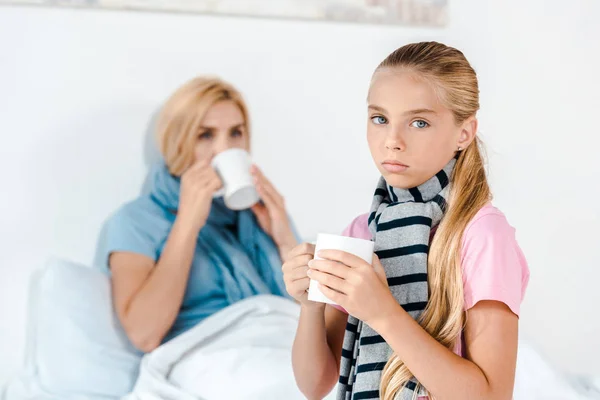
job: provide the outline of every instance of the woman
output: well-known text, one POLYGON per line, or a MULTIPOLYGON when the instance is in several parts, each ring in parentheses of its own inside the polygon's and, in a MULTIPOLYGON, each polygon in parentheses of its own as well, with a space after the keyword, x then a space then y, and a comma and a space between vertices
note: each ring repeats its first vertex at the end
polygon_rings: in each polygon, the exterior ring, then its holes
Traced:
POLYGON ((223 185, 210 163, 215 155, 232 148, 250 149, 250 134, 247 108, 239 92, 229 84, 218 79, 198 77, 179 88, 166 103, 159 118, 157 129, 160 151, 165 159, 151 171, 151 192, 123 206, 108 222, 106 228, 106 249, 102 252, 104 267, 110 270, 114 305, 119 319, 132 344, 144 352, 150 352, 161 344, 194 326, 209 316, 233 303, 253 295, 268 294, 286 296, 281 270, 281 265, 286 253, 297 244, 282 197, 256 166, 251 169, 261 201, 250 210, 236 212, 228 209, 216 193, 223 185))

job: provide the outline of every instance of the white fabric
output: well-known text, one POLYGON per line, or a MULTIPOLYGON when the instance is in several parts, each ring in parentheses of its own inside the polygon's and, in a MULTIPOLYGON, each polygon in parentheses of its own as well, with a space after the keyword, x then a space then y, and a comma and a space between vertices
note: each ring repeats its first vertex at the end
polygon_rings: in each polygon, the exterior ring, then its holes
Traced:
MULTIPOLYGON (((46 268, 35 273, 30 286, 26 357, 25 366, 18 376, 0 391, 0 400, 115 400, 130 390, 137 371, 138 355, 131 347, 115 318, 110 301, 110 285, 106 276, 82 265, 56 259, 48 261, 46 268)), ((148 400, 277 399, 304 399, 296 387, 291 366, 291 348, 298 320, 298 306, 290 301, 272 296, 258 296, 238 303, 207 319, 200 325, 145 356, 140 377, 132 393, 126 396, 126 400, 148 400)), ((520 338, 514 400, 600 400, 600 377, 567 377, 551 365, 528 341, 520 338)), ((334 398, 335 390, 326 398, 334 398)))
POLYGON ((133 391, 125 400, 152 400, 156 399, 201 400, 241 399, 280 400, 304 399, 295 382, 291 362, 291 350, 298 322, 299 307, 290 300, 268 295, 250 297, 233 305, 210 317, 194 328, 165 344, 143 358, 140 373, 140 377, 133 391))
POLYGON ((568 377, 550 364, 527 339, 520 338, 519 343, 514 393, 514 400, 600 400, 600 378, 595 381, 589 377, 580 376, 573 378, 568 377))
POLYGON ((82 265, 59 259, 50 259, 42 270, 36 272, 31 282, 30 291, 25 366, 15 379, 8 383, 4 396, 4 400, 39 399, 94 399, 117 398, 129 392, 133 386, 137 376, 141 354, 130 344, 113 311, 108 277, 97 271, 82 265))

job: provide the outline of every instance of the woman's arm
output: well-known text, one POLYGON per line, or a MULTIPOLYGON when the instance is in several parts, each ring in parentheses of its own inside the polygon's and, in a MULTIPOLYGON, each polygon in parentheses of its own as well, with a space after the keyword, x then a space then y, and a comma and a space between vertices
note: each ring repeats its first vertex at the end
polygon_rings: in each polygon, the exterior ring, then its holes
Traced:
POLYGON ((512 400, 515 373, 518 339, 518 317, 503 303, 496 301, 481 301, 467 312, 466 325, 464 332, 467 358, 462 358, 440 344, 433 338, 407 313, 398 305, 395 311, 372 326, 386 341, 414 375, 430 392, 436 400, 468 399, 473 400, 512 400))
POLYGON ((313 305, 302 306, 298 328, 293 348, 292 359, 294 373, 297 384, 302 393, 310 400, 321 400, 332 390, 338 380, 342 347, 348 315, 328 305, 317 303, 313 305))
POLYGON ((213 193, 223 185, 215 170, 204 161, 198 161, 185 171, 181 178, 181 187, 179 195, 179 207, 175 221, 168 236, 165 246, 157 263, 149 257, 129 252, 115 252, 110 255, 109 262, 112 273, 112 281, 113 299, 118 316, 131 342, 142 351, 149 352, 157 348, 173 324, 179 312, 185 292, 199 232, 206 222, 211 208, 213 193))
POLYGON ((277 246, 279 251, 280 257, 283 263, 289 260, 289 254, 298 244, 291 225, 287 212, 284 198, 264 175, 257 166, 253 165, 251 171, 254 178, 255 185, 262 201, 253 206, 252 210, 255 215, 260 226, 273 240, 277 246))
POLYGON ((151 258, 130 252, 116 252, 111 254, 109 262, 111 268, 113 299, 118 317, 127 335, 134 346, 145 352, 150 352, 159 346, 162 340, 173 324, 179 312, 185 291, 197 240, 198 228, 178 218, 172 228, 161 256, 156 264, 151 258))

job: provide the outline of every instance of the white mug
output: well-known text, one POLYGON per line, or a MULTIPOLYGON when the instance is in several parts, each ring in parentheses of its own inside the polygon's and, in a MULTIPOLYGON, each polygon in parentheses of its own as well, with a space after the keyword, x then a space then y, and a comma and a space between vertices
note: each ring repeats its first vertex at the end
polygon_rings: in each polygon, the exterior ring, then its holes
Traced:
POLYGON ((211 164, 220 177, 223 183, 223 189, 215 194, 215 196, 224 195, 224 201, 227 207, 233 210, 242 210, 250 208, 258 202, 260 198, 256 190, 250 170, 252 163, 251 158, 249 153, 243 149, 237 148, 233 148, 218 154, 214 157, 211 164))
MULTIPOLYGON (((353 254, 361 258, 371 265, 372 265, 374 242, 367 240, 342 236, 327 234, 319 234, 317 237, 315 252, 315 259, 320 259, 316 254, 322 250, 339 250, 353 254)), ((318 282, 311 279, 309 287, 308 299, 315 302, 320 302, 335 305, 337 305, 322 293, 318 286, 318 282)))

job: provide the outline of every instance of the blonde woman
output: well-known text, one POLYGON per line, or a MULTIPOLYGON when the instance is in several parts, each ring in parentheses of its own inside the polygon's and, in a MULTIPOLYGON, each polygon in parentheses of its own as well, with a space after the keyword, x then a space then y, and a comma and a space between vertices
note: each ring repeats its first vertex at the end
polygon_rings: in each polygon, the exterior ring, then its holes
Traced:
POLYGON ((346 235, 375 241, 373 266, 347 253, 323 250, 319 256, 325 260, 313 260, 314 246, 305 243, 294 249, 283 268, 287 291, 301 303, 301 315, 293 353, 293 366, 298 386, 309 399, 320 399, 339 382, 337 399, 403 399, 508 400, 512 398, 517 352, 518 318, 529 275, 527 264, 515 238, 515 232, 501 212, 490 204, 491 198, 477 137, 479 92, 476 74, 461 52, 437 42, 408 44, 391 53, 375 71, 369 88, 367 137, 373 159, 382 176, 373 197, 370 212, 355 219, 345 231, 346 235), (319 282, 321 290, 340 307, 307 301, 309 277, 319 282))
POLYGON ((252 171, 262 202, 248 210, 236 212, 228 209, 221 198, 214 196, 223 184, 209 162, 215 155, 231 148, 250 149, 250 128, 247 108, 239 92, 229 84, 218 79, 198 77, 180 87, 164 105, 157 125, 159 148, 165 160, 151 171, 151 192, 125 205, 112 216, 105 228, 105 247, 102 253, 103 266, 110 271, 114 304, 119 319, 132 344, 144 352, 150 352, 163 342, 182 333, 216 312, 242 299, 259 294, 287 295, 282 278, 281 265, 286 253, 297 244, 281 195, 254 165, 252 171))

